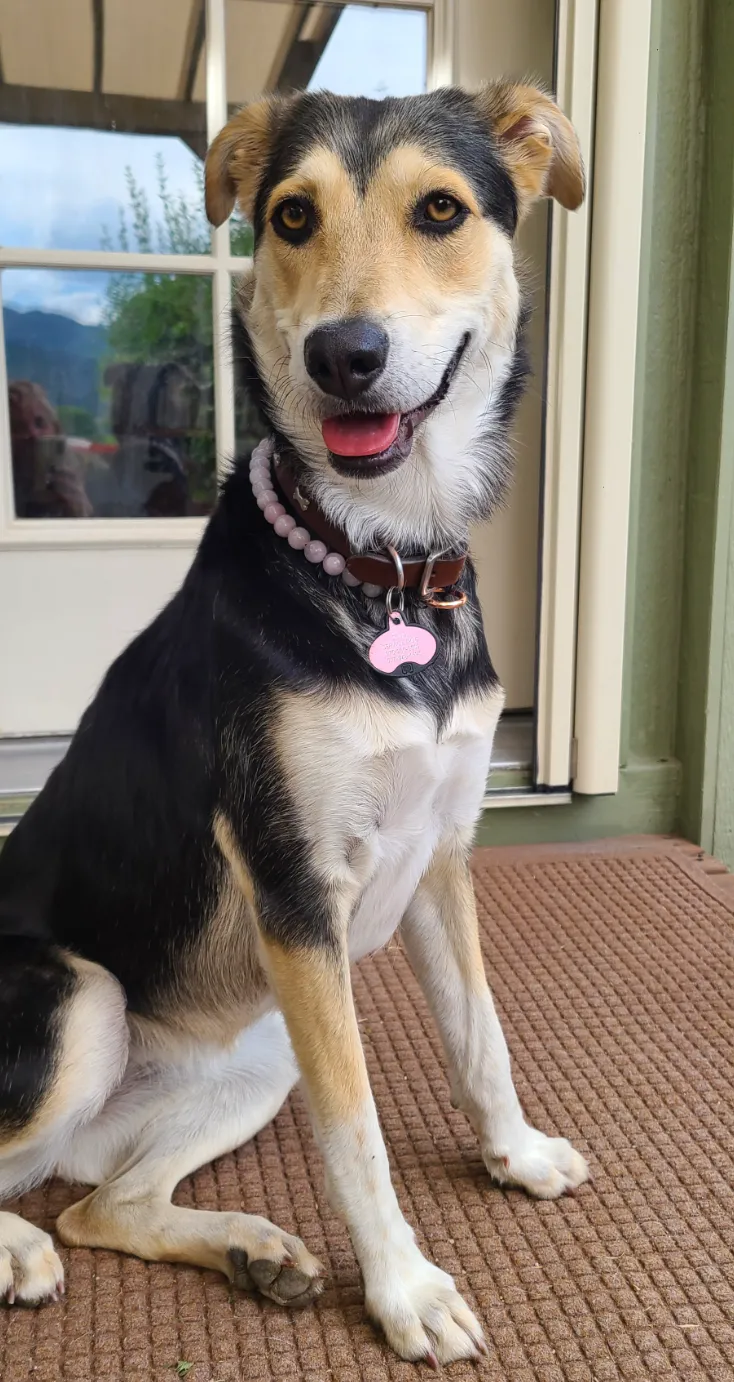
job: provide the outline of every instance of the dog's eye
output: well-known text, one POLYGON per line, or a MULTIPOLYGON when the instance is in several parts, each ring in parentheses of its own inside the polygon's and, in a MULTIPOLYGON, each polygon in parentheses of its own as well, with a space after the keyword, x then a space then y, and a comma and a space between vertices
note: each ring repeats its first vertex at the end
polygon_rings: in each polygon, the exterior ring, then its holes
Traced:
POLYGON ((435 195, 426 203, 425 214, 429 220, 444 224, 456 218, 461 210, 459 203, 452 197, 441 195, 435 195))
POLYGON ((468 213, 466 208, 453 196, 444 192, 436 191, 423 198, 417 207, 414 216, 414 221, 417 228, 429 233, 436 232, 442 233, 456 229, 465 219, 468 213))
POLYGON ((284 204, 279 210, 280 218, 282 224, 287 230, 294 231, 298 231, 305 228, 307 221, 307 215, 306 210, 302 203, 295 201, 284 204))
POLYGON ((279 236, 293 243, 300 243, 307 238, 313 228, 314 217, 310 204, 306 201, 298 199, 290 199, 281 203, 275 210, 271 219, 273 228, 279 236))

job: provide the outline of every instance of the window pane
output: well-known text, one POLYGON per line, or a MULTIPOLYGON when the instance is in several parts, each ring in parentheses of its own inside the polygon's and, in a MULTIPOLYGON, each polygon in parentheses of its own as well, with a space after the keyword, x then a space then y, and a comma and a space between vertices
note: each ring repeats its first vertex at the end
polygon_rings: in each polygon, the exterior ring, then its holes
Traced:
POLYGON ((8 370, 13 484, 17 517, 171 517, 205 514, 213 507, 216 491, 213 403, 211 279, 189 275, 125 274, 40 270, 7 270, 2 273, 5 343, 8 370))
MULTIPOLYGON (((281 3, 277 0, 227 0, 227 100, 232 109, 267 91, 285 91, 302 88, 326 89, 345 95, 362 95, 376 98, 414 94, 426 89, 428 16, 424 10, 329 3, 281 3)), ((236 215, 232 220, 231 246, 233 254, 250 254, 252 245, 247 229, 236 215)))
POLYGON ((412 95, 425 90, 427 61, 427 15, 424 11, 407 9, 367 8, 356 5, 345 5, 307 84, 311 90, 326 89, 343 95, 376 97, 412 95))
POLYGON ((82 0, 4 0, 0 9, 0 51, 2 58, 0 100, 0 243, 10 246, 76 249, 111 248, 175 253, 210 251, 210 237, 203 211, 202 174, 206 144, 205 77, 203 5, 193 0, 105 0, 99 5, 82 0))

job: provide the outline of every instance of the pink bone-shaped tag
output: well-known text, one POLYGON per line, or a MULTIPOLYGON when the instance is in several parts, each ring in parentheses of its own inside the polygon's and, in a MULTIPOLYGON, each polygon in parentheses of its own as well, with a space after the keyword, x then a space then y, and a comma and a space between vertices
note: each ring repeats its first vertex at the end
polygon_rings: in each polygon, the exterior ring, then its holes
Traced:
POLYGON ((409 675, 419 667, 428 664, 436 653, 437 643, 433 634, 422 627, 405 623, 401 615, 397 612, 389 614, 389 628, 376 638, 369 649, 369 659, 374 668, 382 674, 393 676, 409 675))

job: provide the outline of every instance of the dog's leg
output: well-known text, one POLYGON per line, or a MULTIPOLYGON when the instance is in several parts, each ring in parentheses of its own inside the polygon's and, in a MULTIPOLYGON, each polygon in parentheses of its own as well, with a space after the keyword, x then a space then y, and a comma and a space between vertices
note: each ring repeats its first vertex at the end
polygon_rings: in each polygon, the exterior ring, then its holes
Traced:
POLYGON ((405 1359, 445 1362, 476 1357, 484 1347, 480 1325, 454 1288, 451 1277, 424 1259, 400 1210, 391 1181, 387 1157, 370 1088, 353 1004, 346 944, 335 937, 307 946, 281 943, 263 933, 263 952, 273 987, 286 1019, 310 1101, 316 1134, 326 1163, 327 1186, 333 1208, 346 1219, 363 1275, 368 1312, 381 1324, 391 1345, 405 1359))
MULTIPOLYGON (((6 937, 0 943, 0 1200, 13 1196, 49 1175, 76 1128, 93 1119, 122 1077, 127 1058, 128 1036, 123 992, 114 978, 102 968, 66 954, 40 941, 6 937)), ((63 1270, 49 1234, 8 1212, 0 1213, 0 1300, 35 1305, 58 1295, 63 1289, 63 1270)))
MULTIPOLYGON (((95 1160, 110 1157, 110 1139, 116 1135, 129 1145, 131 1133, 137 1140, 135 1149, 110 1180, 59 1216, 57 1228, 64 1244, 111 1248, 154 1261, 184 1262, 219 1270, 244 1289, 256 1289, 281 1304, 304 1304, 321 1290, 320 1265, 299 1240, 261 1217, 242 1213, 212 1212, 171 1205, 174 1187, 185 1175, 252 1138, 277 1112, 298 1076, 297 1068, 281 1016, 273 1012, 245 1031, 232 1054, 221 1058, 208 1069, 161 1072, 159 1083, 150 1077, 141 1101, 128 1095, 127 1108, 112 1105, 96 1131, 92 1126, 76 1150, 80 1168, 94 1169, 95 1160)), ((74 1147, 61 1168, 67 1176, 74 1174, 74 1147)))
POLYGON ((440 1030, 450 1070, 455 1103, 467 1114, 477 1133, 488 1170, 496 1180, 521 1185, 536 1196, 552 1199, 587 1180, 589 1172, 585 1161, 564 1138, 549 1138, 526 1123, 513 1083, 508 1050, 485 975, 479 940, 475 900, 465 845, 453 838, 440 846, 403 919, 401 933, 413 967, 427 997, 440 1030))

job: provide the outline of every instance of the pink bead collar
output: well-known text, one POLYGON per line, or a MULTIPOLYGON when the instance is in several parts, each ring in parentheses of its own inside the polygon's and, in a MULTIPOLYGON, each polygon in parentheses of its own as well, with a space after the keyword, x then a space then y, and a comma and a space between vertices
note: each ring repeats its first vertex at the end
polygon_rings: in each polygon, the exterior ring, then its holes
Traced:
POLYGON ((274 488, 271 466, 274 449, 273 438, 267 438, 258 443, 252 454, 249 470, 253 493, 266 521, 273 526, 275 533, 295 550, 302 550, 306 560, 315 565, 321 565, 328 576, 335 577, 340 576, 345 584, 353 588, 362 585, 363 593, 372 598, 385 593, 381 587, 368 583, 363 584, 347 570, 345 558, 339 553, 328 550, 325 543, 312 537, 305 527, 297 524, 296 519, 286 511, 274 488))
MULTIPOLYGON (((361 582, 347 569, 345 557, 340 553, 328 550, 325 542, 313 538, 306 528, 298 525, 295 518, 287 512, 274 488, 271 468, 274 446, 272 439, 265 439, 256 446, 250 462, 250 477, 253 493, 266 521, 272 525, 276 534, 287 541, 294 550, 302 550, 307 561, 315 565, 320 564, 330 577, 340 576, 349 587, 362 586, 364 593, 373 598, 385 594, 381 586, 361 582)), ((386 629, 371 641, 368 652, 369 660, 374 670, 387 677, 406 677, 419 671, 433 660, 437 649, 437 639, 431 631, 420 626, 406 623, 403 614, 403 567, 398 553, 391 547, 396 566, 396 586, 386 592, 386 629)))

